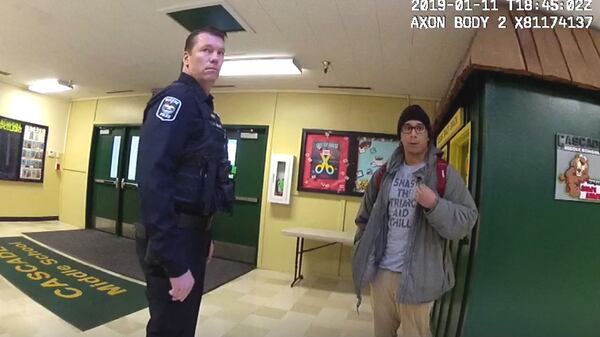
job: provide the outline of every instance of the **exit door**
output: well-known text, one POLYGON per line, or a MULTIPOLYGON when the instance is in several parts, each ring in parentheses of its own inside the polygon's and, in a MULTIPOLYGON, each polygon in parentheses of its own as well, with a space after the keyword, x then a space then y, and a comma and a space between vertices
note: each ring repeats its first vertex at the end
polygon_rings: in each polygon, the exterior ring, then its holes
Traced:
POLYGON ((91 179, 89 184, 88 215, 86 228, 92 228, 114 234, 131 238, 135 238, 135 223, 139 221, 140 217, 139 197, 136 178, 137 157, 140 135, 140 127, 122 127, 100 126, 95 128, 92 148, 91 179))
POLYGON ((215 222, 213 228, 213 236, 216 246, 215 255, 220 257, 252 264, 256 264, 260 219, 262 193, 267 140, 267 127, 246 127, 226 126, 229 158, 233 166, 232 172, 235 183, 235 200, 233 215, 219 214, 215 217, 215 222))

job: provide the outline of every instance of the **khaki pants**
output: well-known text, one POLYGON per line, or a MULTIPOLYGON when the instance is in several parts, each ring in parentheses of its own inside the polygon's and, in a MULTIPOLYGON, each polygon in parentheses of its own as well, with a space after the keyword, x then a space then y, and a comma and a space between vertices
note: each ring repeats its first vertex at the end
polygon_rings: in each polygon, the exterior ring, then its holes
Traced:
POLYGON ((371 284, 371 303, 373 308, 375 337, 394 337, 398 336, 407 337, 431 337, 430 324, 430 313, 434 302, 413 305, 409 304, 400 304, 396 302, 397 292, 401 279, 401 274, 384 269, 378 269, 377 274, 374 280, 371 284))

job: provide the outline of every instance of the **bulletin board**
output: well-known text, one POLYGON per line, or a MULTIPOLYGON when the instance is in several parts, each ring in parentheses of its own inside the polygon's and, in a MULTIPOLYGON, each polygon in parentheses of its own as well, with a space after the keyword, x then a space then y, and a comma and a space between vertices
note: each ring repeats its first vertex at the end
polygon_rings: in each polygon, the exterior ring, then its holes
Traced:
POLYGON ((365 191, 371 177, 380 166, 384 165, 398 146, 399 142, 396 135, 364 132, 303 129, 298 182, 298 190, 312 192, 360 196, 365 191))
POLYGON ((43 182, 44 174, 45 156, 48 133, 49 130, 47 126, 40 125, 0 116, 0 180, 6 180, 36 182, 43 182))

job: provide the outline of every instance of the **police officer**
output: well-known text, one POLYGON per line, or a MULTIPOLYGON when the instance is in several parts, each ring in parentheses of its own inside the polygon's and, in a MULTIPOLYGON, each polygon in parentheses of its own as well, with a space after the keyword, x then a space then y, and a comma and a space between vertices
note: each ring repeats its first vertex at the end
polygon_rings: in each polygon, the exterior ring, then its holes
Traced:
POLYGON ((141 200, 142 222, 137 229, 137 245, 138 255, 146 278, 150 317, 147 327, 147 336, 194 336, 203 289, 205 265, 212 255, 213 248, 210 229, 213 215, 216 211, 231 211, 233 200, 233 185, 229 177, 229 163, 227 159, 227 139, 219 117, 213 112, 213 98, 210 91, 218 77, 224 58, 224 40, 227 34, 210 27, 191 32, 186 40, 180 78, 151 98, 144 112, 144 121, 140 143, 137 175, 141 200))

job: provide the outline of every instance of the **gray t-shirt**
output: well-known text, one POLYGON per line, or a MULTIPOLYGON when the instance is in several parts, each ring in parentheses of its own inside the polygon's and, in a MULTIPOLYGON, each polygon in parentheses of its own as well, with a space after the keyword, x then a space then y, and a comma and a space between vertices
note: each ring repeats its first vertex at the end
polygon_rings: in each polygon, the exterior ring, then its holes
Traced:
POLYGON ((403 164, 397 172, 390 188, 389 195, 388 214, 389 216, 387 241, 384 253, 378 267, 397 272, 402 272, 404 264, 403 260, 409 231, 414 225, 414 219, 417 203, 415 195, 416 193, 417 180, 412 173, 425 166, 425 162, 420 164, 411 166, 403 164))

